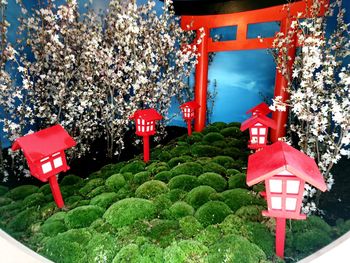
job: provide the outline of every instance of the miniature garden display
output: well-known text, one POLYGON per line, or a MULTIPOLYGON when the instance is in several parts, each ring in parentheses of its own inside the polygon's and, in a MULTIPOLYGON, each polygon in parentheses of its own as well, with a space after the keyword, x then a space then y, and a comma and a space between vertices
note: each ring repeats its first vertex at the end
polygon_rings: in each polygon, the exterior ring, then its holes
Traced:
POLYGON ((342 157, 349 156, 350 122, 349 24, 345 23, 345 11, 340 0, 287 1, 285 5, 272 4, 256 10, 200 15, 182 14, 170 0, 160 2, 111 0, 106 10, 97 11, 93 3, 75 0, 30 1, 15 1, 0 0, 1 17, 0 98, 0 123, 3 137, 0 143, 0 229, 37 253, 57 263, 148 263, 295 262, 317 251, 350 230, 350 214, 341 218, 321 206, 324 191, 332 193, 334 166, 342 157), (244 110, 247 114, 245 122, 208 122, 208 70, 209 54, 214 52, 252 49, 269 48, 276 61, 276 80, 271 107, 265 102, 244 110), (250 24, 272 22, 279 22, 280 31, 273 37, 251 38, 248 33, 250 24), (235 40, 218 40, 211 36, 211 29, 236 25, 235 40), (7 21, 8 6, 18 8, 18 23, 14 27, 7 21), (188 130, 168 125, 173 115, 182 115, 188 130), (326 24, 329 17, 336 20, 330 34, 326 24), (195 81, 194 88, 190 87, 192 73, 195 81))

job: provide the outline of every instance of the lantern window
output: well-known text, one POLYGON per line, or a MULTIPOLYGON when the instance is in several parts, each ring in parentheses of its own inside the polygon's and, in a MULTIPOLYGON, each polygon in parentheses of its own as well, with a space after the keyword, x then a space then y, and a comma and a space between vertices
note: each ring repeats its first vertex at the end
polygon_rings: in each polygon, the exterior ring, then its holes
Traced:
POLYGON ((287 180, 287 194, 297 194, 299 193, 299 189, 300 183, 298 180, 287 180))
POLYGON ((261 136, 259 138, 259 144, 265 144, 265 137, 261 136))
POLYGON ((251 131, 252 135, 257 135, 258 133, 258 128, 252 128, 251 131))
POLYGON ((42 170, 44 174, 48 173, 48 172, 52 171, 52 167, 50 162, 47 162, 41 165, 42 166, 42 170))
POLYGON ((261 135, 265 135, 266 133, 266 128, 259 128, 259 134, 261 135))
POLYGON ((273 179, 269 180, 269 182, 270 192, 275 193, 282 193, 282 180, 276 180, 273 179))
POLYGON ((251 140, 252 145, 253 144, 256 144, 258 141, 258 137, 254 136, 253 136, 251 140))
POLYGON ((56 158, 53 160, 54 167, 57 168, 63 165, 62 158, 60 157, 56 158))
POLYGON ((285 209, 289 211, 295 211, 297 202, 297 198, 293 198, 287 197, 285 203, 285 209))
POLYGON ((282 209, 282 198, 280 197, 274 196, 272 197, 271 198, 271 205, 272 209, 282 209))

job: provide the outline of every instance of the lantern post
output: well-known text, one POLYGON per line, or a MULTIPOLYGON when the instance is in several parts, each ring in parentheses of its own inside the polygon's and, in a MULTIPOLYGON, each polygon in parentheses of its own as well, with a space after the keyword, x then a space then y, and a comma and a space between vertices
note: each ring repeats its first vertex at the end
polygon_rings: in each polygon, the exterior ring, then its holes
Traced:
POLYGON ((56 176, 60 172, 65 172, 71 168, 67 164, 67 163, 64 151, 65 150, 76 145, 76 143, 63 128, 61 125, 56 125, 16 139, 12 147, 13 152, 21 148, 27 161, 31 174, 38 179, 43 182, 49 181, 50 187, 57 207, 61 208, 64 206, 64 202, 61 193, 56 176))
POLYGON ((143 138, 143 139, 144 162, 148 162, 150 160, 149 151, 149 136, 154 135, 156 132, 156 121, 162 119, 162 117, 156 110, 152 109, 147 109, 143 110, 138 110, 131 116, 128 118, 134 120, 136 125, 136 135, 144 137, 143 138))
POLYGON ((191 125, 192 121, 195 117, 196 110, 201 107, 199 105, 196 101, 189 101, 191 102, 187 102, 181 105, 180 108, 182 111, 183 115, 183 119, 186 121, 187 125, 188 135, 191 136, 192 134, 192 129, 191 125))
POLYGON ((284 256, 285 237, 286 227, 286 219, 306 219, 306 215, 300 213, 302 202, 305 182, 323 191, 327 190, 324 180, 314 160, 314 159, 295 149, 284 142, 279 141, 249 156, 246 182, 249 187, 264 180, 266 191, 267 211, 262 211, 262 215, 276 218, 276 238, 275 243, 276 255, 282 259, 284 256))

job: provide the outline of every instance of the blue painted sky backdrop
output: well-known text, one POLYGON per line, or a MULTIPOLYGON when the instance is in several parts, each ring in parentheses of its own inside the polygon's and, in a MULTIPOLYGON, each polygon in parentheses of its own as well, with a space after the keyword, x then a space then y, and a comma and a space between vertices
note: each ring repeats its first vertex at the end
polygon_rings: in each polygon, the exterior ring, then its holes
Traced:
MULTIPOLYGON (((250 51, 242 51, 222 52, 216 53, 213 61, 209 69, 209 90, 213 91, 213 84, 215 79, 217 86, 217 95, 212 115, 210 119, 211 122, 220 121, 228 122, 235 121, 242 121, 246 118, 245 111, 263 100, 263 97, 271 98, 273 94, 275 74, 275 67, 272 56, 265 50, 252 50, 250 51)), ((272 36, 278 29, 278 23, 268 23, 264 24, 249 26, 248 37, 253 39, 259 35, 265 37, 272 36)), ((18 24, 17 19, 20 13, 19 7, 13 1, 9 1, 9 7, 7 11, 7 17, 11 24, 9 32, 9 40, 14 41, 16 37, 15 31, 18 24)), ((235 39, 235 28, 229 27, 213 30, 212 35, 217 34, 222 35, 222 40, 235 39)), ((103 0, 93 0, 93 7, 97 10, 104 10, 107 8, 109 1, 103 0)), ((172 120, 171 124, 185 126, 180 114, 172 120)), ((346 18, 347 22, 350 22, 350 1, 344 0, 344 6, 348 11, 346 18)), ((178 106, 175 102, 171 110, 171 114, 179 113, 178 106)), ((35 0, 25 0, 27 6, 33 6, 38 2, 35 0)), ((156 0, 156 8, 159 13, 161 12, 162 2, 156 0)), ((89 0, 79 0, 80 8, 89 0)), ((144 0, 137 0, 141 4, 147 1, 144 0)), ((334 19, 331 19, 331 24, 334 24, 334 19)), ((191 82, 193 85, 193 78, 191 82)))

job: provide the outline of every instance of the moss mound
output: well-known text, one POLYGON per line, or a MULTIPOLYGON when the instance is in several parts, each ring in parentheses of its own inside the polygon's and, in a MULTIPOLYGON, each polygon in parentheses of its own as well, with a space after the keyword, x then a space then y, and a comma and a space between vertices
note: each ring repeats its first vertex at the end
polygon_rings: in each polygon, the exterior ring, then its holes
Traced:
POLYGON ((167 164, 168 164, 169 167, 172 168, 180 164, 194 160, 193 159, 193 158, 187 155, 183 155, 185 156, 181 156, 175 157, 169 160, 167 164))
POLYGON ((209 249, 204 245, 197 241, 193 240, 180 240, 182 241, 175 242, 170 245, 172 246, 167 247, 164 252, 164 261, 166 262, 181 263, 185 262, 190 263, 195 263, 206 262, 206 257, 208 253, 209 249))
POLYGON ((239 208, 235 213, 235 214, 243 219, 248 221, 259 222, 263 221, 262 210, 265 210, 265 207, 256 205, 247 205, 249 206, 244 206, 239 208))
POLYGON ((196 144, 191 147, 191 152, 193 156, 200 157, 213 157, 220 154, 221 153, 221 149, 217 147, 208 145, 204 145, 196 144))
POLYGON ((111 190, 116 192, 123 187, 126 183, 126 181, 123 175, 121 174, 113 174, 106 180, 105 185, 111 190))
POLYGON ((98 206, 104 209, 108 208, 108 207, 116 201, 118 200, 118 196, 117 193, 113 192, 107 192, 96 196, 90 201, 90 205, 98 206))
POLYGON ((137 220, 142 219, 146 219, 151 218, 155 215, 156 211, 155 205, 151 202, 147 200, 138 198, 126 198, 128 199, 121 200, 117 202, 110 206, 103 216, 106 220, 109 223, 116 228, 132 224, 137 220))
POLYGON ((40 218, 40 214, 36 208, 29 208, 25 210, 20 212, 9 222, 8 227, 12 230, 16 232, 20 232, 26 230, 40 218))
POLYGON ((246 188, 248 187, 246 183, 246 175, 242 173, 237 173, 230 176, 230 177, 228 181, 228 187, 229 189, 240 188, 246 188))
POLYGON ((199 233, 203 228, 202 224, 193 216, 187 216, 180 218, 179 223, 181 233, 187 238, 191 238, 199 233))
POLYGON ((39 192, 40 193, 35 193, 28 196, 23 200, 23 206, 26 207, 37 206, 42 205, 47 202, 44 194, 39 192))
POLYGON ((98 233, 93 235, 86 248, 87 257, 86 258, 86 262, 90 263, 101 262, 112 262, 113 259, 116 253, 115 244, 115 238, 108 233, 98 233))
POLYGON ((169 189, 165 183, 161 181, 156 180, 152 180, 144 183, 136 189, 135 194, 136 197, 140 198, 151 199, 157 196, 158 195, 165 193, 169 191, 169 189))
POLYGON ((65 221, 66 226, 70 229, 77 228, 81 228, 90 226, 92 222, 96 220, 97 218, 101 217, 104 211, 101 207, 92 205, 88 205, 84 206, 81 206, 67 212, 66 216, 64 221, 65 221))
POLYGON ((247 230, 248 236, 248 240, 253 243, 254 243, 260 247, 269 258, 273 257, 275 252, 274 247, 275 238, 273 234, 268 229, 264 224, 252 222, 245 222, 245 227, 247 230))
POLYGON ((265 200, 255 197, 252 193, 245 189, 241 189, 237 188, 237 189, 228 190, 221 193, 221 196, 226 204, 231 208, 233 212, 237 211, 240 207, 250 205, 262 205, 266 204, 265 200))
POLYGON ((138 185, 142 184, 150 179, 151 173, 148 171, 144 171, 140 172, 137 172, 139 173, 135 174, 133 179, 134 183, 138 184, 138 185))
POLYGON ((198 176, 202 173, 202 167, 200 164, 193 162, 188 162, 186 163, 180 164, 171 169, 173 176, 185 174, 189 175, 198 176))
POLYGON ((195 216, 198 220, 203 226, 207 226, 213 224, 221 223, 226 217, 227 216, 232 213, 231 209, 224 203, 219 201, 209 201, 203 205, 196 211, 195 216))
POLYGON ((216 191, 221 192, 225 190, 227 183, 225 179, 219 174, 210 172, 208 172, 203 174, 198 177, 198 183, 202 185, 206 185, 210 186, 216 190, 216 191))
POLYGON ((240 236, 234 235, 230 235, 221 239, 209 248, 208 262, 212 263, 223 262, 234 262, 251 263, 262 262, 266 260, 266 256, 264 252, 256 245, 250 242, 246 239, 240 236))
POLYGON ((169 171, 163 171, 158 173, 154 176, 155 181, 156 180, 163 181, 163 182, 168 183, 169 181, 172 177, 172 173, 169 171))
POLYGON ((135 174, 144 170, 145 166, 145 163, 142 161, 137 160, 135 161, 134 161, 125 165, 124 167, 120 169, 120 173, 125 173, 129 172, 133 174, 135 174))
POLYGON ((198 184, 198 178, 190 175, 179 175, 174 177, 169 181, 168 185, 170 189, 181 189, 187 191, 188 191, 197 186, 198 184))
POLYGON ((8 192, 8 187, 7 187, 0 185, 0 196, 2 196, 8 192))
POLYGON ((67 228, 64 222, 62 221, 56 220, 52 220, 54 221, 50 221, 46 222, 41 226, 40 231, 46 236, 55 236, 60 233, 67 231, 67 228))
POLYGON ((186 201, 195 208, 197 208, 201 206, 210 200, 210 195, 214 193, 216 193, 215 189, 211 187, 206 185, 201 185, 203 186, 199 186, 193 189, 187 194, 186 201))
POLYGON ((186 155, 190 153, 190 149, 188 144, 188 146, 182 146, 176 145, 175 147, 170 150, 170 153, 172 157, 175 157, 182 156, 186 155))
POLYGON ((34 193, 37 193, 39 190, 40 189, 36 186, 30 185, 22 185, 12 189, 8 192, 7 191, 6 197, 8 197, 14 200, 24 199, 26 197, 34 193))
POLYGON ((207 133, 203 138, 203 141, 210 143, 212 143, 216 141, 224 140, 225 137, 221 134, 218 132, 209 132, 211 133, 207 133))
POLYGON ((228 127, 223 129, 219 132, 225 137, 229 137, 238 138, 242 136, 243 134, 238 127, 228 127))
MULTIPOLYGON (((79 190, 79 192, 82 196, 86 196, 93 190, 98 187, 102 185, 104 185, 105 181, 101 178, 96 178, 94 179, 88 180, 86 184, 79 190)), ((72 188, 75 189, 75 187, 72 188)))
POLYGON ((84 182, 82 181, 84 180, 80 177, 75 175, 67 175, 66 177, 65 175, 60 183, 60 186, 73 185, 80 183, 84 182))
POLYGON ((181 201, 177 201, 179 202, 175 202, 169 209, 172 218, 177 219, 194 214, 194 208, 190 205, 185 202, 181 201))
POLYGON ((203 172, 212 172, 217 173, 224 176, 226 175, 226 168, 225 168, 219 164, 214 162, 209 162, 205 163, 203 168, 203 172))

